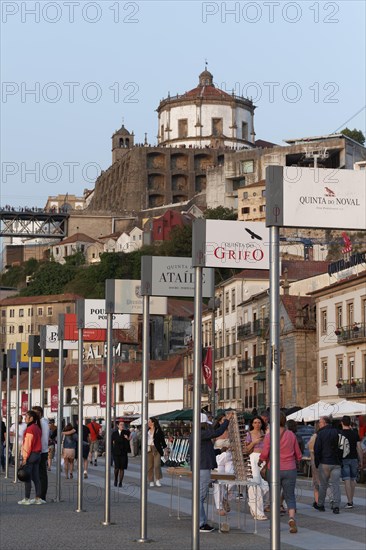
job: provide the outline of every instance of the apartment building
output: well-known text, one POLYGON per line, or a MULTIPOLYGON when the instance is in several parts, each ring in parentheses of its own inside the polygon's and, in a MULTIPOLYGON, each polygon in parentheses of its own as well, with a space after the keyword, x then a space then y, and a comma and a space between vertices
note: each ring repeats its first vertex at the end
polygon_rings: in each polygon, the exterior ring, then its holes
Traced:
POLYGON ((317 360, 318 382, 318 395, 320 399, 327 398, 343 398, 366 402, 366 269, 357 275, 353 275, 311 293, 316 302, 317 326, 317 340, 318 356, 317 360))

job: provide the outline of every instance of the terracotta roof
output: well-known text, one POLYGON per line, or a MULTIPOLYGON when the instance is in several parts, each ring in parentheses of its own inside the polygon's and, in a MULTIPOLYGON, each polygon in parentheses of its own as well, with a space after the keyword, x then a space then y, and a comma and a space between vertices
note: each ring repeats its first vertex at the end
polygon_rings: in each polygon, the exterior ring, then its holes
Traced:
POLYGON ((118 239, 122 234, 122 232, 116 232, 106 235, 100 236, 99 239, 101 241, 108 239, 118 239))
POLYGON ((328 262, 324 261, 296 260, 282 260, 282 275, 283 277, 285 267, 288 269, 288 279, 293 281, 298 280, 304 279, 318 275, 322 274, 327 273, 328 269, 328 262))
POLYGON ((75 294, 67 293, 68 294, 50 295, 35 296, 17 297, 10 297, 0 301, 0 306, 17 305, 26 305, 47 304, 54 303, 71 302, 75 302, 79 298, 81 298, 81 296, 75 294))
POLYGON ((53 246, 58 246, 60 245, 78 242, 87 242, 94 243, 98 241, 96 240, 83 233, 76 233, 63 240, 55 245, 53 246))
POLYGON ((184 317, 188 318, 193 316, 194 312, 194 303, 193 299, 191 300, 181 300, 173 298, 168 298, 168 314, 177 317, 184 317))
POLYGON ((314 300, 310 297, 306 296, 280 295, 280 299, 287 312, 292 323, 295 327, 296 322, 296 318, 299 307, 302 309, 308 306, 313 306, 314 300))
POLYGON ((259 139, 257 140, 255 140, 255 145, 256 147, 265 148, 271 148, 277 146, 277 144, 265 140, 259 139))
POLYGON ((209 99, 231 98, 232 96, 226 92, 223 91, 213 86, 207 85, 209 86, 198 86, 182 95, 181 98, 200 97, 200 98, 209 99))
MULTIPOLYGON (((183 359, 181 355, 176 355, 165 361, 150 361, 149 378, 150 381, 167 378, 183 378, 183 359)), ((116 365, 116 379, 117 383, 135 381, 140 381, 142 376, 142 365, 139 361, 134 363, 121 363, 116 365)), ((76 386, 78 383, 78 364, 67 364, 64 370, 64 387, 76 386)), ((99 382, 99 373, 102 367, 93 365, 84 367, 83 375, 85 385, 97 385, 99 382)), ((53 385, 58 385, 58 366, 54 364, 48 364, 45 370, 45 389, 53 385)), ((32 389, 40 389, 40 369, 34 367, 32 381, 32 389)), ((27 390, 28 386, 28 371, 22 370, 20 374, 20 390, 27 390)), ((14 376, 11 380, 11 389, 15 390, 16 381, 14 376)))
POLYGON ((265 187, 266 183, 266 180, 262 180, 246 185, 244 185, 246 186, 240 189, 243 190, 244 190, 248 188, 255 187, 265 187))

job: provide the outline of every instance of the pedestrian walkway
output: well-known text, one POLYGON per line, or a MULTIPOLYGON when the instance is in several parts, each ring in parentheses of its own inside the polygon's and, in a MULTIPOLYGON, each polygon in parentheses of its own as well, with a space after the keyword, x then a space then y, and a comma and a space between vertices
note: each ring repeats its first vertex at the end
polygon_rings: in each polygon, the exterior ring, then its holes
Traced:
MULTIPOLYGON (((111 525, 105 527, 101 523, 104 519, 104 459, 98 460, 98 466, 89 466, 88 479, 84 481, 83 513, 75 512, 77 504, 77 476, 72 480, 62 479, 62 502, 49 502, 43 506, 20 506, 16 503, 24 496, 24 485, 1 478, 1 505, 0 544, 2 550, 66 550, 99 550, 104 547, 109 550, 134 549, 139 545, 135 541, 140 535, 140 458, 131 458, 122 488, 111 487, 111 525)), ((357 486, 355 501, 355 507, 351 510, 341 509, 341 514, 337 516, 331 513, 329 506, 324 514, 312 509, 313 496, 309 479, 298 481, 298 534, 289 534, 286 517, 281 518, 281 550, 315 549, 320 550, 365 550, 366 506, 366 486, 357 486)), ((151 546, 160 549, 191 549, 191 480, 183 477, 180 483, 180 519, 177 519, 178 499, 173 497, 173 505, 170 516, 170 478, 163 469, 163 487, 148 488, 147 525, 147 537, 153 540, 151 546)), ((202 550, 222 550, 223 546, 231 550, 248 547, 252 550, 264 550, 270 547, 269 521, 257 522, 257 534, 253 534, 254 522, 247 512, 245 531, 237 530, 237 503, 243 508, 245 503, 233 501, 229 517, 230 531, 226 534, 218 532, 218 516, 214 520, 215 532, 200 534, 200 546, 202 550)), ((49 474, 49 487, 48 500, 55 497, 55 468, 49 474)), ((213 513, 210 506, 208 513, 210 519, 213 513)))

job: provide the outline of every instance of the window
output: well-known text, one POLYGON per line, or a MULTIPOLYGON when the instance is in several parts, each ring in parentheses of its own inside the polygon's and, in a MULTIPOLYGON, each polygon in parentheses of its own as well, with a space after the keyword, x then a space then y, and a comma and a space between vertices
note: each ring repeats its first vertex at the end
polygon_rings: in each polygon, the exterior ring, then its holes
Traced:
POLYGON ((153 400, 155 399, 154 394, 154 383, 150 382, 149 384, 148 391, 148 396, 149 400, 153 400))
POLYGON ((1 317, 6 317, 6 310, 4 309, 2 310, 1 311, 1 317))
POLYGON ((261 191, 261 196, 264 197, 266 196, 266 193, 265 189, 261 191))
POLYGON ((349 377, 350 381, 354 378, 355 370, 355 359, 353 356, 349 358, 349 377))
POLYGON ((160 136, 163 141, 164 138, 164 126, 165 125, 161 124, 161 136, 160 136))
POLYGON ((15 317, 15 311, 14 309, 10 309, 9 314, 10 317, 15 317))
POLYGON ((14 325, 10 325, 9 328, 9 334, 13 334, 15 333, 15 329, 14 325))
POLYGON ((44 405, 48 405, 48 390, 44 390, 44 405))
POLYGON ((37 309, 37 315, 39 316, 43 316, 43 309, 44 308, 40 307, 38 308, 37 309))
POLYGON ((96 404, 97 402, 97 387, 93 386, 92 389, 92 400, 91 398, 92 404, 96 404))
POLYGON ((248 199, 248 192, 244 192, 243 195, 243 199, 248 199))
POLYGON ((227 292, 229 291, 225 292, 225 313, 229 313, 229 292, 227 292))
POLYGON ((234 289, 232 289, 231 294, 231 311, 234 312, 236 307, 236 290, 234 289))
POLYGON ((125 401, 124 400, 124 385, 119 385, 119 396, 118 400, 121 402, 125 401))
POLYGON ((18 332, 21 334, 25 333, 24 332, 24 325, 19 325, 18 328, 18 332))
POLYGON ((250 209, 249 207, 245 207, 241 209, 243 215, 244 214, 248 214, 250 213, 250 209))
POLYGON ((235 191, 241 188, 245 187, 246 182, 245 177, 241 177, 243 178, 233 180, 233 191, 235 191))
POLYGON ((353 302, 348 302, 347 305, 347 322, 348 326, 349 326, 353 325, 354 321, 354 306, 353 302))
POLYGON ((19 317, 24 317, 24 309, 22 308, 23 309, 19 309, 19 317))
POLYGON ((328 364, 327 359, 322 359, 321 362, 321 379, 322 383, 327 383, 328 381, 328 364))
POLYGON ((188 119, 179 119, 178 122, 178 137, 181 138, 186 138, 188 135, 188 119))
POLYGON ((221 118, 212 118, 212 136, 219 136, 223 134, 223 119, 221 118))
POLYGON ((327 311, 328 310, 324 309, 320 311, 321 323, 321 332, 322 334, 326 334, 327 332, 327 311))
POLYGON ((31 317, 33 316, 33 308, 28 308, 28 316, 31 317))
POLYGON ((342 380, 343 378, 343 358, 342 356, 338 356, 336 359, 337 371, 337 380, 342 380))
POLYGON ((71 389, 69 388, 66 389, 65 402, 66 404, 70 404, 71 402, 71 389))
POLYGON ((336 329, 341 329, 342 327, 342 305, 336 305, 336 329))
POLYGON ((248 140, 248 124, 246 122, 242 122, 242 139, 247 140, 248 140))
POLYGON ((48 306, 50 307, 47 307, 47 316, 52 316, 53 312, 53 310, 52 306, 48 306))
POLYGON ((241 161, 240 166, 240 173, 242 174, 246 174, 253 173, 254 171, 254 161, 252 160, 248 160, 244 161, 241 161))

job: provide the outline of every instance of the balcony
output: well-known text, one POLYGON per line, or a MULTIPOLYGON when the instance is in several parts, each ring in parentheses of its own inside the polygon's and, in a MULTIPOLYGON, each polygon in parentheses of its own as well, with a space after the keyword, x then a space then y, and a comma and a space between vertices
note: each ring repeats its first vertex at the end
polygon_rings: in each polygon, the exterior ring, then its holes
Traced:
POLYGON ((240 387, 230 387, 228 388, 222 388, 218 390, 218 397, 219 401, 226 401, 231 400, 240 399, 240 387))
POLYGON ((265 318, 261 319, 257 319, 251 323, 247 323, 242 325, 239 325, 237 331, 238 339, 244 339, 250 337, 260 337, 264 338, 266 336, 267 330, 269 326, 269 318, 265 318))
POLYGON ((258 355, 253 358, 253 367, 256 372, 260 372, 265 371, 266 367, 266 355, 258 355))
POLYGON ((346 326, 336 330, 335 333, 337 336, 337 344, 351 345, 357 343, 362 343, 366 341, 366 323, 355 323, 351 326, 346 326))
POLYGON ((356 396, 360 397, 366 394, 366 379, 355 379, 351 381, 349 380, 343 380, 338 382, 337 386, 338 388, 338 395, 344 397, 356 397, 356 396), (338 387, 340 385, 341 383, 341 387, 338 387))
POLYGON ((242 374, 248 372, 252 370, 252 362, 251 358, 247 358, 249 359, 245 359, 238 361, 238 372, 242 374))
POLYGON ((215 360, 220 360, 224 358, 229 357, 236 355, 240 353, 240 345, 237 343, 232 343, 234 344, 229 344, 225 346, 220 347, 215 349, 215 360))
POLYGON ((238 326, 237 331, 237 335, 238 339, 243 339, 248 336, 251 335, 251 323, 246 323, 242 325, 240 325, 238 326))

